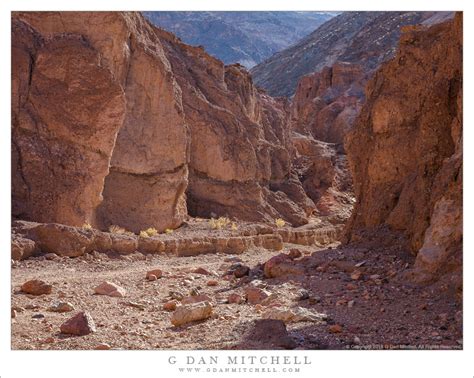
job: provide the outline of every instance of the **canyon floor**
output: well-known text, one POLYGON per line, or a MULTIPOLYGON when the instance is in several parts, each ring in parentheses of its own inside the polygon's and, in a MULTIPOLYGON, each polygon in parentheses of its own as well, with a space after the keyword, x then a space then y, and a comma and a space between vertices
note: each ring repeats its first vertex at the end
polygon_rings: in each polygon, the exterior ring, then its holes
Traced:
POLYGON ((256 247, 237 255, 218 253, 187 257, 165 254, 143 254, 138 252, 127 255, 96 252, 73 258, 48 255, 12 262, 12 308, 17 314, 12 320, 12 349, 95 349, 104 344, 107 349, 276 349, 286 346, 259 336, 253 321, 261 318, 270 309, 295 309, 299 307, 327 315, 327 321, 287 321, 287 331, 275 336, 291 340, 290 347, 296 349, 462 349, 462 308, 449 282, 442 281, 430 286, 413 285, 405 278, 413 262, 413 256, 399 247, 367 242, 355 245, 345 246, 335 243, 322 247, 297 245, 286 243, 280 252, 256 247), (170 322, 171 313, 162 309, 172 292, 179 292, 186 296, 191 292, 210 296, 214 314, 206 320, 175 327, 170 322), (290 254, 295 265, 304 266, 305 274, 265 278, 262 264, 280 253, 290 254), (60 325, 79 311, 88 311, 96 323, 97 331, 85 336, 66 336, 60 332, 60 325), (253 305, 247 302, 228 304, 227 299, 233 292, 245 299, 245 290, 250 286, 260 288, 270 294, 261 304, 253 305), (22 293, 19 286, 31 279, 42 279, 53 286, 52 294, 36 296, 22 293), (126 296, 120 298, 94 294, 94 288, 104 281, 113 282, 126 290, 126 296), (47 310, 52 302, 70 302, 75 308, 74 312, 58 313, 47 310), (250 274, 239 279, 228 273, 237 263, 250 267, 250 274), (163 277, 153 281, 146 280, 146 272, 155 268, 162 269, 163 277))

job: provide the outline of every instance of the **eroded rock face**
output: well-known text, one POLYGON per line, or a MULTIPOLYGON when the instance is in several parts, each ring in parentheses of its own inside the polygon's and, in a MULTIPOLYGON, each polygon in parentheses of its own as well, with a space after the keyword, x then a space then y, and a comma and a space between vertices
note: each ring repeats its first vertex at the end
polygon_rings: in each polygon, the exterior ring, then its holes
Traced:
POLYGON ((152 227, 162 230, 179 226, 187 213, 184 193, 187 183, 188 135, 182 111, 180 90, 173 77, 159 41, 150 26, 139 14, 115 12, 23 12, 14 14, 14 28, 13 117, 13 199, 15 216, 37 220, 76 225, 86 222, 103 227, 116 224, 136 232, 143 228, 152 227))
POLYGON ((249 75, 241 65, 225 66, 218 60, 208 55, 200 48, 187 46, 166 31, 157 30, 183 95, 183 105, 186 121, 190 126, 191 140, 189 184, 187 191, 188 204, 191 215, 208 216, 225 215, 251 221, 271 221, 280 217, 295 225, 307 224, 307 216, 314 208, 314 204, 304 193, 298 180, 292 180, 291 155, 292 150, 288 127, 288 105, 285 101, 276 100, 256 90, 249 75))
POLYGON ((152 26, 138 13, 115 12, 20 12, 12 14, 14 22, 13 123, 13 200, 15 217, 44 222, 54 222, 78 226, 86 222, 103 229, 115 224, 134 232, 154 226, 158 231, 178 227, 187 215, 188 205, 192 215, 225 215, 245 220, 274 222, 274 218, 282 218, 294 225, 306 224, 315 204, 305 193, 292 168, 292 143, 289 135, 287 102, 273 99, 256 90, 248 73, 239 65, 227 66, 206 54, 202 49, 185 45, 172 35, 152 26))
POLYGON ((95 222, 95 210, 100 203, 104 177, 108 174, 110 158, 115 141, 115 136, 121 125, 125 112, 125 104, 122 88, 109 70, 100 64, 101 54, 80 34, 59 34, 45 38, 22 20, 14 17, 12 21, 12 208, 13 216, 31 220, 80 225, 86 221, 95 222))
POLYGON ((333 66, 324 68, 323 70, 304 77, 299 81, 292 104, 292 129, 302 134, 310 135, 315 139, 326 142, 339 144, 343 143, 345 135, 351 128, 364 99, 364 85, 366 81, 366 76, 362 66, 356 64, 337 62, 333 66))
POLYGON ((296 152, 293 163, 303 187, 308 196, 312 199, 316 206, 316 214, 327 218, 331 223, 345 223, 350 216, 353 205, 352 181, 344 149, 342 145, 345 135, 351 128, 364 100, 363 87, 366 81, 366 75, 361 65, 337 62, 332 66, 302 78, 299 83, 291 105, 291 119, 292 139, 296 152))
POLYGON ((400 48, 396 57, 381 68, 369 83, 367 89, 367 101, 353 130, 348 136, 346 146, 355 183, 357 204, 346 232, 350 240, 362 229, 373 230, 382 225, 388 225, 391 229, 401 231, 406 235, 414 251, 418 252, 416 268, 433 276, 442 271, 459 268, 462 245, 462 35, 462 16, 458 14, 454 20, 428 28, 422 27, 406 28, 400 40, 400 48), (457 260, 459 263, 447 264, 457 260))

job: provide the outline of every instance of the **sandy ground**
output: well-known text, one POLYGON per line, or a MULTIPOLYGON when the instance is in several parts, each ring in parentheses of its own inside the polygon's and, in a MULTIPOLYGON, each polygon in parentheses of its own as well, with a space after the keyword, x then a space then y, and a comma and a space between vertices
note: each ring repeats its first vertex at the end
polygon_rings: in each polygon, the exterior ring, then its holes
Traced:
MULTIPOLYGON (((247 283, 227 279, 222 275, 239 259, 253 269, 276 254, 297 248, 303 253, 309 273, 305 276, 265 279, 257 273, 251 278, 260 280, 269 292, 276 294, 271 305, 283 308, 299 306, 329 315, 327 324, 304 322, 286 324, 289 334, 298 349, 378 349, 385 348, 462 349, 462 307, 449 282, 423 287, 408 284, 401 279, 403 272, 414 262, 411 255, 397 248, 376 249, 371 246, 339 247, 335 245, 322 249, 285 244, 285 251, 252 250, 238 256, 217 254, 183 257, 134 254, 126 256, 100 254, 96 253, 78 258, 58 258, 51 260, 39 257, 12 264, 12 306, 18 313, 12 321, 12 349, 93 349, 104 342, 114 349, 212 349, 245 348, 246 344, 242 331, 250 320, 262 318, 262 308, 249 304, 226 304, 229 293, 242 293, 247 283), (207 320, 178 327, 171 326, 170 313, 162 309, 170 291, 180 291, 188 295, 193 288, 214 299, 214 316, 207 320), (59 333, 59 325, 79 311, 88 311, 96 322, 97 332, 85 336, 73 337, 59 333), (53 293, 36 297, 19 292, 21 284, 30 279, 41 279, 53 285, 53 293), (115 283, 128 290, 125 298, 94 295, 93 289, 105 279, 115 283), (67 301, 74 305, 75 311, 67 313, 48 312, 48 307, 55 301, 67 301), (144 274, 154 268, 160 268, 166 274, 156 281, 147 281, 144 274), (215 273, 212 277, 191 272, 199 266, 215 273), (298 299, 301 289, 307 290, 310 298, 302 300, 298 299), (359 279, 350 278, 354 270, 363 272, 359 279), (333 325, 341 325, 341 333, 330 332, 333 325), (210 278, 218 281, 218 286, 206 286, 210 278)), ((262 344, 258 348, 269 349, 268 345, 262 344)))

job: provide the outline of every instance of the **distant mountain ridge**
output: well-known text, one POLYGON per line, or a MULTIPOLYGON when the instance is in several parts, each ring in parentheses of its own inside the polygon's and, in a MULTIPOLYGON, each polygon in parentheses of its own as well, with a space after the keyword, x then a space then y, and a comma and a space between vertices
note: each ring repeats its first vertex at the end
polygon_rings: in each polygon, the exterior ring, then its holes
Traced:
POLYGON ((345 12, 328 21, 298 43, 274 55, 265 61, 252 68, 251 72, 256 85, 264 89, 272 96, 292 96, 295 91, 298 81, 304 76, 330 66, 337 62, 358 63, 367 72, 375 69, 383 62, 394 56, 396 50, 402 27, 406 25, 439 23, 453 16, 453 12, 345 12))
POLYGON ((250 68, 300 40, 325 22, 338 14, 338 12, 275 12, 216 12, 195 11, 191 12, 157 12, 143 12, 144 16, 157 26, 175 34, 186 43, 193 45, 202 45, 207 51, 227 64, 238 63, 250 68))

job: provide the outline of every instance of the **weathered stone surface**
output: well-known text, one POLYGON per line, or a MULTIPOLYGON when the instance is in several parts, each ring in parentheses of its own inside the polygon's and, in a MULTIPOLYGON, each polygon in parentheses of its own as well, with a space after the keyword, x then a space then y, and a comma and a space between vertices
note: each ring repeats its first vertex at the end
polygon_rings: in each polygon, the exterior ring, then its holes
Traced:
MULTIPOLYGON (((14 13, 12 23, 12 202, 14 216, 44 222, 56 222, 78 226, 87 221, 94 222, 96 209, 100 202, 104 178, 108 172, 110 159, 116 135, 125 114, 125 103, 122 89, 111 71, 100 64, 101 53, 85 39, 83 34, 64 34, 64 29, 48 39, 26 23, 24 18, 14 13)), ((61 22, 58 17, 58 28, 61 22)))
POLYGON ((47 253, 54 253, 61 256, 77 257, 82 255, 87 252, 91 252, 92 250, 94 238, 94 233, 89 230, 52 223, 53 224, 39 224, 29 229, 27 235, 37 242, 37 244, 41 251, 47 253))
POLYGON ((50 294, 52 291, 52 285, 49 284, 41 280, 38 280, 34 279, 24 283, 21 287, 21 291, 28 294, 37 295, 50 294))
POLYGON ((347 137, 347 150, 354 178, 357 203, 347 230, 348 239, 354 238, 361 230, 374 230, 384 225, 401 232, 406 236, 413 250, 418 253, 416 268, 434 274, 460 266, 462 236, 462 15, 458 14, 454 20, 428 28, 424 27, 405 28, 397 56, 378 71, 367 86, 367 101, 353 130, 347 137))
POLYGON ((240 295, 236 293, 230 293, 227 299, 228 303, 233 304, 240 304, 246 301, 245 300, 241 295, 240 295))
POLYGON ((93 319, 88 312, 80 312, 62 324, 60 328, 61 333, 66 334, 78 336, 82 336, 87 335, 91 333, 96 332, 96 327, 93 319))
POLYGON ((11 257, 14 261, 25 259, 32 256, 36 249, 36 245, 34 241, 27 238, 22 237, 18 235, 13 234, 11 244, 11 257))
POLYGON ((307 207, 311 207, 311 202, 307 197, 297 198, 288 189, 286 193, 283 184, 287 181, 291 171, 290 146, 287 124, 287 104, 260 93, 253 85, 249 74, 239 65, 224 66, 221 62, 205 53, 201 48, 187 46, 172 35, 163 31, 158 31, 173 71, 182 90, 185 118, 190 127, 191 139, 189 184, 187 191, 190 214, 209 217, 214 214, 254 221, 272 221, 276 218, 282 217, 291 223, 299 225, 307 222, 307 207))
POLYGON ((114 223, 136 232, 144 228, 153 227, 162 230, 179 226, 186 214, 184 192, 187 185, 187 167, 189 138, 182 111, 180 90, 175 81, 159 40, 149 24, 137 13, 107 12, 20 12, 13 14, 14 23, 13 122, 13 199, 15 216, 42 221, 55 221, 72 225, 79 225, 88 222, 106 227, 114 223))
POLYGON ((268 309, 261 315, 265 319, 274 319, 283 321, 284 323, 299 322, 309 322, 324 323, 327 319, 327 314, 317 313, 312 311, 305 308, 299 307, 287 309, 273 307, 268 309))
POLYGON ((212 314, 213 310, 211 304, 208 302, 200 302, 198 303, 190 304, 179 306, 173 313, 171 317, 171 323, 175 326, 179 326, 196 321, 208 319, 212 314))
POLYGON ((155 279, 161 278, 163 274, 162 270, 157 268, 151 270, 146 273, 146 277, 148 280, 151 275, 155 276, 155 279))
POLYGON ((364 98, 364 87, 366 76, 362 67, 356 64, 338 62, 330 67, 325 67, 322 71, 303 77, 299 82, 291 107, 292 129, 304 135, 309 135, 320 141, 339 144, 343 143, 345 135, 351 128, 355 118, 359 111, 364 98))
POLYGON ((284 254, 280 254, 273 257, 267 261, 264 265, 264 273, 265 277, 270 278, 282 277, 292 275, 304 275, 305 271, 304 266, 294 261, 288 255, 284 254))
POLYGON ((245 293, 248 304, 249 303, 253 305, 261 303, 264 300, 270 296, 269 292, 263 289, 256 287, 249 286, 245 288, 245 293))
POLYGON ((104 281, 94 289, 94 293, 100 295, 105 295, 113 297, 122 297, 126 296, 126 290, 123 288, 113 283, 108 281, 104 281))

